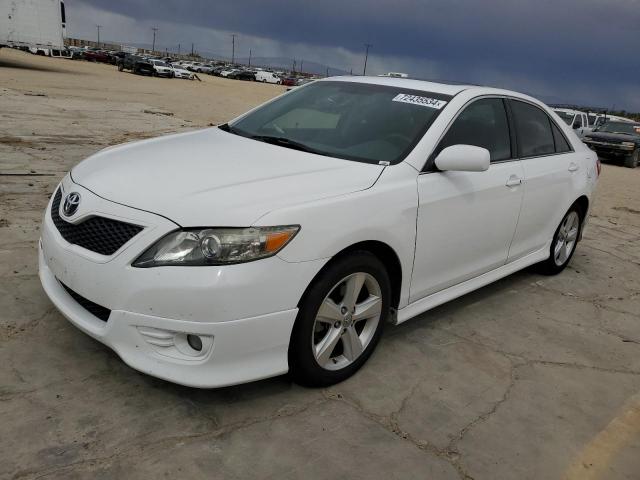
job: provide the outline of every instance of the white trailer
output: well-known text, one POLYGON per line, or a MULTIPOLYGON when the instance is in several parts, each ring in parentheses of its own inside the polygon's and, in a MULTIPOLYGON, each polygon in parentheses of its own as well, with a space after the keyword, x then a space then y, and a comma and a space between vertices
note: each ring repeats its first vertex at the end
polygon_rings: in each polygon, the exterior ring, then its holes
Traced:
POLYGON ((65 10, 64 2, 60 0, 0 0, 0 46, 6 46, 28 48, 34 53, 49 55, 59 54, 64 50, 65 10))

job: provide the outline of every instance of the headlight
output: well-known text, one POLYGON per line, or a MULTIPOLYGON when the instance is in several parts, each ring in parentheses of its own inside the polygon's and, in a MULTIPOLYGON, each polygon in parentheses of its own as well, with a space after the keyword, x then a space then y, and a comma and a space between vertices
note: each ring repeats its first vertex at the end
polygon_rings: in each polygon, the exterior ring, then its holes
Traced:
POLYGON ((190 229, 180 230, 167 234, 148 249, 133 263, 133 267, 178 266, 191 266, 222 265, 246 262, 268 257, 274 255, 284 247, 300 230, 300 226, 233 228, 222 228, 190 229))
POLYGON ((635 143, 633 142, 623 142, 620 144, 624 147, 631 148, 635 148, 635 143))

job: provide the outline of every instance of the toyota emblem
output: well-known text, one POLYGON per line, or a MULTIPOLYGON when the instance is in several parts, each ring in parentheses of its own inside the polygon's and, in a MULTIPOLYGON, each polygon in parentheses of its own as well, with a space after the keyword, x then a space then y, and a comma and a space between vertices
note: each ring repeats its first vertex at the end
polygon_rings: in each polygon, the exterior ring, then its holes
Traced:
POLYGON ((63 208, 63 212, 65 216, 69 217, 75 214, 77 210, 80 203, 80 198, 81 200, 80 194, 76 192, 72 192, 67 195, 64 201, 63 208))

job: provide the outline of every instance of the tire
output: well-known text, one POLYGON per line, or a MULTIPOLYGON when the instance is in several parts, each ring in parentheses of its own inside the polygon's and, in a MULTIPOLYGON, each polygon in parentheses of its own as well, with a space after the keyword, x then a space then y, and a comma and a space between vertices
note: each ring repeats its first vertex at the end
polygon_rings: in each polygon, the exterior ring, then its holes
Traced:
POLYGON ((636 148, 632 154, 624 158, 624 166, 628 168, 636 168, 640 162, 640 148, 636 148))
POLYGON ((354 374, 367 360, 375 348, 390 314, 391 302, 391 288, 388 273, 378 258, 366 251, 358 251, 331 261, 309 286, 300 302, 298 314, 292 332, 288 355, 290 374, 295 382, 309 387, 322 387, 339 383, 354 374), (358 296, 347 294, 359 290, 358 296))
POLYGON ((117 67, 119 72, 122 72, 124 69, 124 65, 122 64, 118 64, 117 67))
POLYGON ((556 230, 550 248, 550 254, 548 259, 536 265, 536 270, 540 273, 546 275, 556 275, 563 271, 569 263, 576 249, 580 236, 580 232, 585 214, 578 206, 574 204, 565 215, 556 230))

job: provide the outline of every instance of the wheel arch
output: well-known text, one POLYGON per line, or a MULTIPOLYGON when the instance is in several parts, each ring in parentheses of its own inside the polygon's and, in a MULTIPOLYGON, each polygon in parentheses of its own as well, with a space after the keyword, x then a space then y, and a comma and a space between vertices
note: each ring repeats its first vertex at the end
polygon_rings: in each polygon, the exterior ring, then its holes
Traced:
POLYGON ((589 209, 589 199, 586 195, 582 195, 574 201, 569 210, 576 206, 579 210, 581 215, 580 232, 579 230, 578 240, 580 241, 582 238, 583 231, 589 209))
POLYGON ((368 240, 355 243, 337 252, 318 272, 314 277, 305 290, 299 301, 298 306, 303 301, 306 296, 309 289, 319 275, 323 273, 328 266, 338 259, 357 251, 365 251, 370 253, 380 260, 385 267, 389 276, 392 292, 392 305, 393 309, 397 309, 400 302, 402 287, 402 265, 399 257, 395 250, 385 242, 374 240, 368 240))

